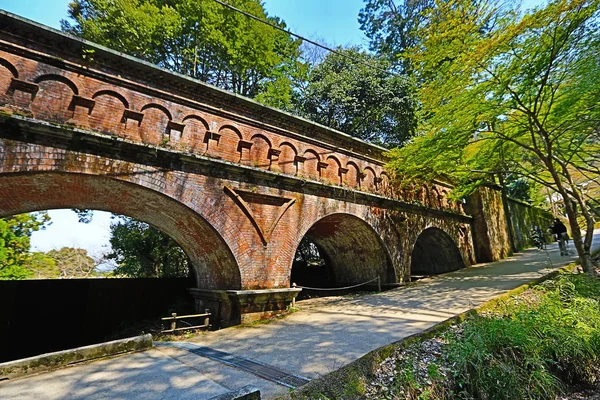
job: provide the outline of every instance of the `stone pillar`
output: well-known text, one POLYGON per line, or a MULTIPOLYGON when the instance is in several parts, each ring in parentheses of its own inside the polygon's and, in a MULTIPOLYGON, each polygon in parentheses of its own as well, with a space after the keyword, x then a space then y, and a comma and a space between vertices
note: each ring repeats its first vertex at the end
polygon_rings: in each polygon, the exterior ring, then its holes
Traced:
POLYGON ((481 186, 471 195, 467 199, 466 209, 467 213, 473 216, 472 228, 473 236, 473 240, 477 262, 492 262, 506 257, 512 254, 509 232, 500 187, 496 186, 481 186))
POLYGON ((209 309, 212 315, 211 320, 214 328, 222 328, 226 327, 268 318, 285 311, 292 301, 302 289, 296 288, 271 289, 253 290, 214 290, 206 289, 192 288, 188 290, 195 300, 196 312, 203 313, 205 309, 209 309))

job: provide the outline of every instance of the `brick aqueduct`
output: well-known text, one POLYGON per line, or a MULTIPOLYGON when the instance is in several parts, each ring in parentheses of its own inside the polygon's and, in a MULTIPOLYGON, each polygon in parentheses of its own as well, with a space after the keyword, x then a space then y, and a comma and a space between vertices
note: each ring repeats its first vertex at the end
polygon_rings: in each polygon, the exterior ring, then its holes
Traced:
POLYGON ((290 288, 291 266, 299 242, 307 234, 329 259, 337 285, 354 284, 380 276, 385 285, 410 281, 411 270, 431 274, 457 269, 475 262, 475 248, 472 233, 476 218, 466 215, 460 203, 447 202, 448 187, 438 183, 413 191, 391 191, 384 168, 385 150, 311 122, 262 105, 258 103, 0 11, 0 216, 57 208, 76 208, 104 210, 133 217, 155 226, 175 239, 192 259, 198 287, 192 290, 199 308, 213 308, 224 325, 262 316, 285 305, 297 291, 290 288))

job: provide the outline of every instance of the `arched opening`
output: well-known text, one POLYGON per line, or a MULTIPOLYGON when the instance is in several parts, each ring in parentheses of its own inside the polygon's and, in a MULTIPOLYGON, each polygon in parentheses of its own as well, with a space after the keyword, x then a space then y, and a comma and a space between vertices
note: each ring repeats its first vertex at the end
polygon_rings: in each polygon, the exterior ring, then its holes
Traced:
POLYGON ((466 266, 454 240, 446 233, 440 229, 432 227, 425 230, 418 237, 412 252, 411 261, 411 278, 416 279, 427 276, 435 275, 457 270, 466 266))
POLYGON ((140 185, 105 176, 69 173, 40 172, 38 173, 16 173, 0 175, 0 185, 9 196, 0 196, 0 217, 8 216, 42 210, 63 209, 88 209, 104 211, 131 217, 155 227, 173 239, 185 252, 192 263, 196 278, 197 287, 207 289, 239 289, 241 285, 240 273, 234 256, 226 243, 216 230, 200 215, 175 199, 140 185))
MULTIPOLYGON (((69 173, 40 172, 0 174, 0 187, 11 196, 0 196, 0 217, 12 218, 16 215, 44 210, 75 209, 100 210, 131 217, 136 220, 130 229, 144 228, 145 223, 161 231, 180 246, 171 250, 184 252, 195 275, 192 279, 180 274, 166 275, 157 280, 146 274, 135 276, 120 274, 121 279, 108 279, 95 275, 47 276, 35 275, 0 281, 0 298, 6 306, 0 316, 0 325, 10 327, 0 332, 0 341, 17 344, 0 351, 0 362, 139 334, 143 331, 160 331, 160 317, 168 316, 172 312, 185 315, 194 313, 195 303, 187 289, 196 286, 203 289, 240 289, 240 275, 235 258, 222 238, 203 217, 175 199, 140 185, 105 176, 69 173), (35 330, 29 329, 32 320, 46 328, 47 333, 42 341, 35 337, 35 330), (69 330, 63 330, 65 309, 69 315, 69 330)), ((58 263, 66 257, 77 257, 85 262, 92 261, 82 248, 75 247, 42 252, 55 265, 45 263, 62 271, 58 263)), ((159 244, 150 242, 153 249, 159 244)), ((38 258, 34 267, 41 265, 38 258)), ((166 258, 168 263, 175 258, 166 258)))
MULTIPOLYGON (((330 215, 321 219, 311 226, 298 246, 291 274, 291 282, 295 283, 300 286, 308 286, 318 288, 333 288, 354 285, 376 279, 379 275, 382 283, 395 282, 395 275, 388 252, 380 237, 367 222, 353 215, 340 213, 330 215)), ((370 288, 377 287, 377 280, 371 282, 370 288)))
POLYGON ((326 255, 314 242, 310 237, 305 236, 301 241, 296 251, 292 266, 291 277, 291 282, 301 286, 329 288, 335 286, 335 275, 330 262, 325 259, 326 255))

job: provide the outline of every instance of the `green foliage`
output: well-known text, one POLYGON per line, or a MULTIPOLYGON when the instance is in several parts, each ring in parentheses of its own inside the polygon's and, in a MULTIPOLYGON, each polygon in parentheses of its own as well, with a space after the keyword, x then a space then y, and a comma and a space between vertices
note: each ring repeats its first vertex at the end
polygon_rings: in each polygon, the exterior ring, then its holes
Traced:
POLYGON ((417 29, 418 45, 408 50, 406 56, 415 68, 415 75, 420 84, 419 97, 422 107, 419 135, 411 145, 393 152, 394 161, 390 165, 403 180, 443 177, 451 180, 466 192, 475 185, 491 181, 494 175, 513 175, 520 176, 560 194, 563 199, 574 242, 585 270, 591 272, 591 260, 589 256, 594 220, 582 188, 600 176, 598 155, 600 151, 599 130, 600 108, 597 101, 600 90, 599 34, 598 23, 600 15, 598 0, 555 0, 545 7, 523 16, 501 3, 488 0, 458 0, 450 3, 440 0, 425 12, 426 22, 417 29), (589 233, 583 240, 577 220, 577 211, 583 216, 589 233))
POLYGON ((419 24, 423 23, 425 18, 424 11, 436 4, 433 0, 396 1, 392 0, 364 0, 365 5, 359 14, 359 21, 361 29, 370 40, 370 48, 378 54, 384 57, 405 72, 411 72, 410 59, 400 57, 403 52, 417 44, 419 39, 416 34, 416 30, 419 24))
POLYGON ((488 309, 484 313, 468 318, 465 322, 446 331, 437 340, 443 342, 442 353, 423 366, 424 355, 418 346, 410 349, 396 363, 393 389, 389 397, 449 399, 453 398, 510 399, 553 399, 571 385, 582 384, 593 384, 600 381, 600 280, 586 275, 564 275, 488 309))
MULTIPOLYGON (((267 92, 260 100, 276 106, 286 105, 290 98, 292 89, 287 83, 287 77, 298 65, 300 41, 293 40, 289 35, 231 10, 211 0, 75 0, 69 6, 70 21, 62 20, 62 27, 65 31, 151 62, 171 70, 191 76, 225 89, 250 97, 267 92)), ((268 16, 259 0, 232 0, 231 5, 284 28, 286 24, 278 18, 268 16)))
POLYGON ((390 64, 386 61, 355 48, 339 49, 342 54, 331 53, 310 72, 307 84, 298 101, 298 107, 300 114, 314 121, 370 142, 389 147, 402 145, 412 136, 416 124, 414 113, 416 105, 409 79, 389 74, 390 64), (375 68, 354 62, 347 57, 375 66, 375 68))
POLYGON ((112 274, 119 276, 148 278, 177 277, 189 277, 191 265, 187 256, 181 248, 173 239, 147 224, 128 217, 121 216, 111 223, 111 233, 110 240, 112 252, 107 255, 107 260, 113 260, 118 264, 112 274))
POLYGON ((87 250, 79 248, 74 248, 64 247, 59 250, 52 250, 46 253, 46 256, 54 261, 55 269, 57 273, 55 277, 60 278, 86 278, 94 275, 95 270, 97 266, 95 260, 88 255, 87 250))
POLYGON ((60 272, 57 267, 57 263, 55 259, 51 257, 49 257, 47 253, 41 252, 33 252, 29 254, 31 257, 26 266, 27 270, 31 272, 30 278, 37 279, 50 279, 59 278, 60 272))
POLYGON ((31 243, 30 239, 32 232, 43 229, 50 220, 50 218, 46 212, 38 213, 20 214, 12 217, 0 219, 0 279, 24 279, 32 276, 33 272, 26 267, 30 264, 39 262, 39 256, 30 254, 31 243))

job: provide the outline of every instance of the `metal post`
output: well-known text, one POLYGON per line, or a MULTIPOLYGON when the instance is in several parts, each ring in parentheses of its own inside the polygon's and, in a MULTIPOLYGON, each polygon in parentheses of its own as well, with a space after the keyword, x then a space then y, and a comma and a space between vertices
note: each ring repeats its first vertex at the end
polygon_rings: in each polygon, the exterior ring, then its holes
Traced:
POLYGON ((172 313, 173 321, 172 319, 171 326, 171 330, 175 330, 176 329, 177 321, 176 323, 177 319, 176 321, 177 314, 176 313, 172 313))
MULTIPOLYGON (((210 319, 209 315, 207 315, 204 319, 204 325, 208 328, 210 326, 209 319, 210 319)), ((208 314, 210 314, 210 310, 209 309, 205 309, 205 313, 208 314)))
POLYGON ((378 291, 381 292, 381 280, 379 274, 377 277, 378 291))
MULTIPOLYGON (((295 307, 295 296, 293 296, 292 301, 292 307, 295 307)), ((294 283, 292 283, 292 288, 296 288, 296 284, 294 283)))

